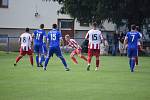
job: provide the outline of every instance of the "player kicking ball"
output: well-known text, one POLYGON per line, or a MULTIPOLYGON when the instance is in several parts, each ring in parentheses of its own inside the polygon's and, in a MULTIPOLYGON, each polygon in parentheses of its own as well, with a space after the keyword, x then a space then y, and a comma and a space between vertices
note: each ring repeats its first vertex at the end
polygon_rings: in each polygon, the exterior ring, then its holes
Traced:
POLYGON ((29 28, 26 28, 25 33, 22 33, 19 39, 19 41, 21 45, 20 49, 20 53, 18 57, 17 56, 16 61, 14 65, 15 66, 16 66, 20 59, 27 54, 27 56, 28 54, 30 58, 30 62, 33 67, 33 58, 31 45, 32 43, 32 37, 30 33, 29 32, 29 28))
POLYGON ((87 58, 81 54, 81 51, 82 49, 79 45, 74 39, 70 39, 70 37, 71 36, 67 35, 66 34, 65 39, 68 44, 67 47, 72 47, 74 49, 71 53, 70 56, 72 60, 75 64, 79 64, 78 63, 75 57, 73 56, 77 55, 82 59, 86 61, 87 61, 87 58))

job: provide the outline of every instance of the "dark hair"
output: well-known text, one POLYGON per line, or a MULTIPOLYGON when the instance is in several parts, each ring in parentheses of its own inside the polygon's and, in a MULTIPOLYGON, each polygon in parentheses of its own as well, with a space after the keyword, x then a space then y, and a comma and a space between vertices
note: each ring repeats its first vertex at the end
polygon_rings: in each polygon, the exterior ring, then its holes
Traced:
POLYGON ((44 28, 44 24, 41 24, 40 27, 42 30, 44 28))
POLYGON ((140 30, 139 26, 136 26, 136 30, 139 31, 140 31, 140 30))
POLYGON ((56 29, 57 28, 57 24, 53 24, 52 27, 52 28, 56 29))
POLYGON ((131 30, 135 30, 136 29, 136 25, 134 24, 131 25, 131 30))
POLYGON ((31 29, 27 28, 26 27, 25 32, 29 32, 29 30, 31 29))
POLYGON ((93 24, 94 27, 97 27, 97 23, 95 21, 93 24))

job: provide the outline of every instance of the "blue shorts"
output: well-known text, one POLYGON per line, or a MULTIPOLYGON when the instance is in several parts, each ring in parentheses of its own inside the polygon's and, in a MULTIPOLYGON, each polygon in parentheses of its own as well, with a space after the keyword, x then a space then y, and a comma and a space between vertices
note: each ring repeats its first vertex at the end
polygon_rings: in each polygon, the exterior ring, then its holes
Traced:
POLYGON ((34 52, 40 54, 42 53, 42 45, 36 45, 35 43, 34 48, 34 52))
POLYGON ((48 57, 54 56, 52 55, 55 53, 57 57, 62 57, 62 53, 61 52, 60 47, 50 47, 48 54, 48 57))
POLYGON ((47 49, 46 44, 43 44, 42 48, 42 52, 43 54, 47 54, 47 49))
POLYGON ((130 58, 139 56, 138 55, 138 49, 134 48, 128 48, 127 53, 128 51, 128 57, 130 58))

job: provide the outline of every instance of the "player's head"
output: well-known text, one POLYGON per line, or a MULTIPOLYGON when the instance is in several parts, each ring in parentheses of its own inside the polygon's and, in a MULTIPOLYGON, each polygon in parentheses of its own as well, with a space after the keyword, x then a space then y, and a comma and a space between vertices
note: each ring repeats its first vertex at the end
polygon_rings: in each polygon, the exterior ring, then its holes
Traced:
POLYGON ((69 34, 65 35, 65 40, 68 41, 70 40, 70 36, 68 35, 69 34))
POLYGON ((28 32, 28 34, 30 30, 31 29, 27 28, 26 27, 25 32, 28 32))
POLYGON ((57 29, 57 24, 53 24, 52 27, 52 28, 57 29))
POLYGON ((44 29, 44 24, 41 24, 40 27, 42 29, 44 29))
POLYGON ((134 24, 131 25, 131 30, 136 30, 136 25, 134 24))
POLYGON ((139 26, 136 26, 136 31, 140 31, 140 30, 139 26))
POLYGON ((96 29, 97 25, 97 23, 95 22, 92 24, 94 29, 96 29))

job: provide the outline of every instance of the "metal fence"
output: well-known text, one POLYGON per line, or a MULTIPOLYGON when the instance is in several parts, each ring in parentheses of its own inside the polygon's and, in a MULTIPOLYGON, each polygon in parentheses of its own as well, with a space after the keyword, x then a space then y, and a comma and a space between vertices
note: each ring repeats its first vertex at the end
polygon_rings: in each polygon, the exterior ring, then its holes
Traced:
MULTIPOLYGON (((14 51, 19 51, 19 47, 20 47, 19 43, 18 39, 19 41, 19 37, 15 37, 1 36, 0 39, 0 51, 4 51, 8 53, 14 51)), ((143 43, 144 51, 145 52, 141 52, 140 55, 143 55, 150 56, 150 42, 145 42, 143 43)), ((112 53, 113 48, 113 44, 112 43, 108 43, 109 45, 108 50, 108 54, 111 55, 112 53)), ((79 44, 80 46, 84 40, 84 38, 75 38, 75 39, 79 44)), ((119 55, 119 50, 117 50, 117 55, 119 55)))

